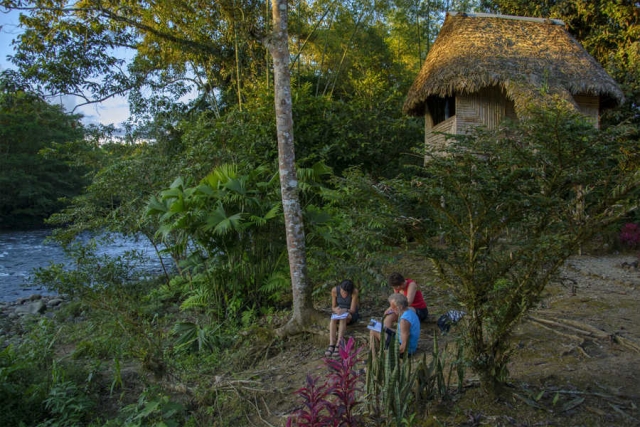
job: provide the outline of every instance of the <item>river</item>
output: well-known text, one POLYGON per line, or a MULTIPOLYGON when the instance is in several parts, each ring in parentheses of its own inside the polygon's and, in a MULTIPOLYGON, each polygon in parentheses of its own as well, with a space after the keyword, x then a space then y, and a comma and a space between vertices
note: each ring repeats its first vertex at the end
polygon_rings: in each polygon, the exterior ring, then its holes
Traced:
MULTIPOLYGON (((34 269, 47 266, 51 263, 65 263, 69 262, 60 246, 54 243, 46 243, 45 239, 49 236, 51 230, 30 230, 28 231, 0 231, 0 302, 10 302, 34 294, 49 295, 53 294, 44 288, 29 285, 29 279, 34 269)), ((153 274, 159 274, 161 270, 161 265, 155 254, 153 247, 144 239, 119 238, 112 243, 100 247, 97 253, 112 256, 122 255, 125 251, 136 250, 142 252, 147 259, 143 268, 153 274)))

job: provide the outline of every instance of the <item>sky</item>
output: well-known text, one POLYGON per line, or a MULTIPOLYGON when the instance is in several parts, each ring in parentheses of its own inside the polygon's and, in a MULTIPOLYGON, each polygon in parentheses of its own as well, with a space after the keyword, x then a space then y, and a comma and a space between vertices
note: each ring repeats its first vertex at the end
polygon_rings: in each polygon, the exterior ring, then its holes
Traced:
MULTIPOLYGON (((129 110, 126 98, 122 97, 115 97, 98 104, 79 107, 73 112, 84 115, 83 123, 88 124, 102 124, 107 125, 112 124, 117 127, 129 117, 129 110)), ((14 53, 13 47, 10 42, 19 35, 21 31, 19 26, 18 13, 14 12, 5 13, 2 8, 0 11, 0 70, 13 68, 12 64, 8 61, 7 56, 14 53)), ((51 100, 51 102, 60 102, 69 113, 75 107, 76 101, 70 97, 64 97, 61 99, 51 100)))

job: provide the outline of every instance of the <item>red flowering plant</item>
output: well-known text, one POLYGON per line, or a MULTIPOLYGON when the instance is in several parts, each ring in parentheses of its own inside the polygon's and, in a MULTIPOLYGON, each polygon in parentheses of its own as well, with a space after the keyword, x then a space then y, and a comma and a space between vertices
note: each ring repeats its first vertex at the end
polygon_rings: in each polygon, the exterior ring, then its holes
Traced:
POLYGON ((361 403, 358 395, 362 390, 362 371, 357 369, 357 364, 363 361, 358 357, 364 348, 355 348, 355 341, 352 337, 346 342, 341 342, 339 346, 339 359, 323 358, 324 363, 329 369, 329 373, 323 384, 319 384, 319 378, 307 375, 306 386, 296 391, 303 401, 303 406, 287 419, 287 427, 299 426, 312 427, 355 427, 359 425, 359 419, 354 413, 354 408, 361 403))

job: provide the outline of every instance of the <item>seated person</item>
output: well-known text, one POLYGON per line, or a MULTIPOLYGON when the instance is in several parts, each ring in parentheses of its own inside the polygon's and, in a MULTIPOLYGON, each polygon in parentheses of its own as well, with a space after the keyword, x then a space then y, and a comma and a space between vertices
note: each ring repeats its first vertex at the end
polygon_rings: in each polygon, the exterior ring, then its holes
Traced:
POLYGON ((330 343, 325 353, 325 357, 336 356, 338 353, 337 345, 343 340, 347 325, 354 323, 358 320, 359 316, 358 311, 358 289, 355 288, 353 281, 347 279, 342 281, 339 286, 334 287, 331 292, 332 304, 332 314, 339 315, 347 314, 346 317, 339 319, 332 318, 329 325, 330 343))
MULTIPOLYGON (((416 350, 420 333, 420 320, 415 311, 409 308, 408 304, 408 300, 403 294, 395 293, 388 297, 391 309, 398 315, 399 320, 395 334, 400 344, 399 351, 401 355, 405 354, 410 355, 414 354, 416 350)), ((380 332, 370 330, 370 346, 374 359, 377 355, 376 344, 380 339, 380 332)))
MULTIPOLYGON (((410 308, 414 310, 420 320, 423 321, 428 318, 428 310, 427 305, 419 288, 416 282, 410 278, 405 279, 400 273, 394 272, 389 277, 388 282, 395 292, 404 295, 407 299, 410 308)), ((389 307, 384 314, 384 326, 392 329, 399 316, 389 307)))

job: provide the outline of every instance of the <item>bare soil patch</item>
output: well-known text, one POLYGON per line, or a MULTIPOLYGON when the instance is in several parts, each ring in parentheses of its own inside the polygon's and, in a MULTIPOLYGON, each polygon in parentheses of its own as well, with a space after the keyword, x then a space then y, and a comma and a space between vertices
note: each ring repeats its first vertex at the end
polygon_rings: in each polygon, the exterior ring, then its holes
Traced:
MULTIPOLYGON (((436 402, 419 415, 415 426, 640 426, 640 301, 640 271, 632 263, 637 259, 632 255, 607 255, 603 256, 575 256, 568 260, 561 274, 561 280, 547 287, 538 308, 516 328, 513 338, 517 348, 510 365, 512 395, 496 401, 482 392, 473 373, 469 371, 465 383, 464 391, 443 402, 436 402)), ((274 357, 265 359, 256 370, 245 373, 258 380, 261 391, 254 405, 255 415, 248 418, 256 425, 284 425, 287 416, 302 404, 294 392, 304 385, 306 374, 323 377, 327 371, 322 361, 328 339, 321 331, 287 342, 285 350, 274 357)), ((442 347, 453 348, 456 332, 442 337, 434 322, 440 315, 452 308, 447 290, 439 287, 430 275, 428 265, 411 261, 403 272, 421 285, 430 306, 430 319, 423 327, 419 351, 430 354, 435 334, 442 347)), ((371 317, 379 317, 385 301, 382 295, 365 295, 362 304, 363 321, 348 331, 359 343, 366 346, 368 335, 365 322, 371 317)))

